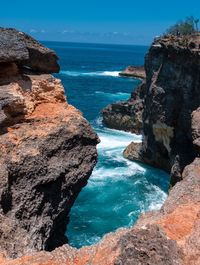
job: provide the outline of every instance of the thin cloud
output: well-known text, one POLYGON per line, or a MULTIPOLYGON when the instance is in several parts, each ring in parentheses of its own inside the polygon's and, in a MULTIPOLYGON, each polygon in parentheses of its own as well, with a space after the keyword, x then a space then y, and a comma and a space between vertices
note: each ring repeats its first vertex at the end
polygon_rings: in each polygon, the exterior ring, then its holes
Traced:
POLYGON ((35 29, 30 29, 30 33, 36 33, 39 32, 35 29))

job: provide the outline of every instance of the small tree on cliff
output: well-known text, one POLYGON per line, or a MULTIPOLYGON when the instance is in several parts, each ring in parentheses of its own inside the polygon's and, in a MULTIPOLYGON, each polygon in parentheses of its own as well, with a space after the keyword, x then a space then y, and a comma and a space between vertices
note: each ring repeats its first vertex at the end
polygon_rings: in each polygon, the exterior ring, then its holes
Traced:
POLYGON ((190 35, 198 31, 198 25, 199 19, 194 19, 194 17, 192 16, 190 17, 188 17, 184 20, 177 23, 169 28, 166 33, 169 34, 177 36, 182 35, 190 35), (196 30, 195 28, 196 25, 196 30))

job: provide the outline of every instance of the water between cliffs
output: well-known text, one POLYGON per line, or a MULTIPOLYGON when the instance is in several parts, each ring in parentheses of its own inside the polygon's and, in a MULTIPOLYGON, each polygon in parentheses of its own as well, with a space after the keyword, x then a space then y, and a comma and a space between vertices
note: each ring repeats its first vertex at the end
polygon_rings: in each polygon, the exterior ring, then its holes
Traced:
POLYGON ((147 51, 148 47, 136 46, 110 45, 45 42, 45 44, 56 51, 60 58, 61 71, 58 76, 62 81, 65 87, 68 101, 82 111, 84 115, 91 123, 101 139, 101 142, 98 147, 99 161, 90 178, 87 186, 82 190, 71 211, 69 224, 66 232, 69 242, 72 246, 79 247, 92 244, 98 242, 104 234, 115 230, 120 227, 126 227, 131 226, 142 212, 160 208, 166 198, 166 194, 169 183, 169 176, 163 171, 129 161, 123 158, 122 153, 125 147, 132 141, 141 141, 141 136, 109 129, 102 126, 100 114, 101 109, 110 103, 129 98, 130 94, 140 81, 134 79, 130 79, 118 77, 118 71, 129 65, 142 65, 144 62, 144 56, 147 51))

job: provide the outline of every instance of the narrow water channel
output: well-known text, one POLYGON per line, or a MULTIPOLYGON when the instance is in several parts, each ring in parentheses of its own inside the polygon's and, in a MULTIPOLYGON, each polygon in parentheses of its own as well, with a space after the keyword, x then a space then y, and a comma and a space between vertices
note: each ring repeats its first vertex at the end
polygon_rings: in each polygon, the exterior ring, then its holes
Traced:
POLYGON ((129 65, 142 65, 144 62, 144 56, 147 51, 148 47, 138 46, 112 45, 86 44, 62 43, 57 42, 53 44, 49 42, 45 44, 56 51, 60 58, 61 71, 58 77, 62 79, 66 92, 68 98, 68 102, 74 105, 82 111, 84 116, 90 121, 102 141, 98 146, 99 161, 90 178, 88 184, 79 195, 71 211, 69 224, 66 232, 69 242, 72 246, 79 247, 92 244, 98 242, 104 234, 115 230, 120 227, 129 227, 134 223, 142 212, 160 208, 166 198, 169 182, 169 176, 163 171, 143 165, 129 161, 123 158, 122 153, 125 147, 132 141, 141 141, 141 137, 133 134, 108 129, 102 126, 100 112, 103 107, 110 103, 129 98, 130 94, 139 83, 139 80, 123 78, 118 76, 118 71, 129 65))

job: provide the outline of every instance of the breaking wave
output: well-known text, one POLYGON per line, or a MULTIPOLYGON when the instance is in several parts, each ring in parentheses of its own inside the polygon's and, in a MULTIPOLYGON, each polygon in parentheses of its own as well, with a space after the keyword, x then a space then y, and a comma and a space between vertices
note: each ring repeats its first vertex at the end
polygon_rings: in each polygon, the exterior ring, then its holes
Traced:
POLYGON ((119 77, 119 73, 121 72, 117 71, 103 71, 91 72, 87 72, 71 71, 66 71, 62 70, 61 72, 60 70, 60 74, 74 77, 83 76, 94 76, 92 77, 98 76, 115 77, 119 77))
POLYGON ((160 178, 167 178, 167 174, 162 171, 125 159, 122 154, 125 147, 131 142, 141 142, 143 136, 106 128, 102 126, 102 120, 99 118, 93 123, 101 141, 97 147, 99 156, 99 161, 90 178, 87 185, 80 194, 71 211, 71 221, 68 226, 68 231, 67 235, 72 246, 79 247, 86 245, 90 245, 98 242, 103 235, 120 227, 129 227, 135 223, 140 214, 146 211, 160 209, 165 200, 167 195, 160 186, 156 184, 156 176, 160 178))

